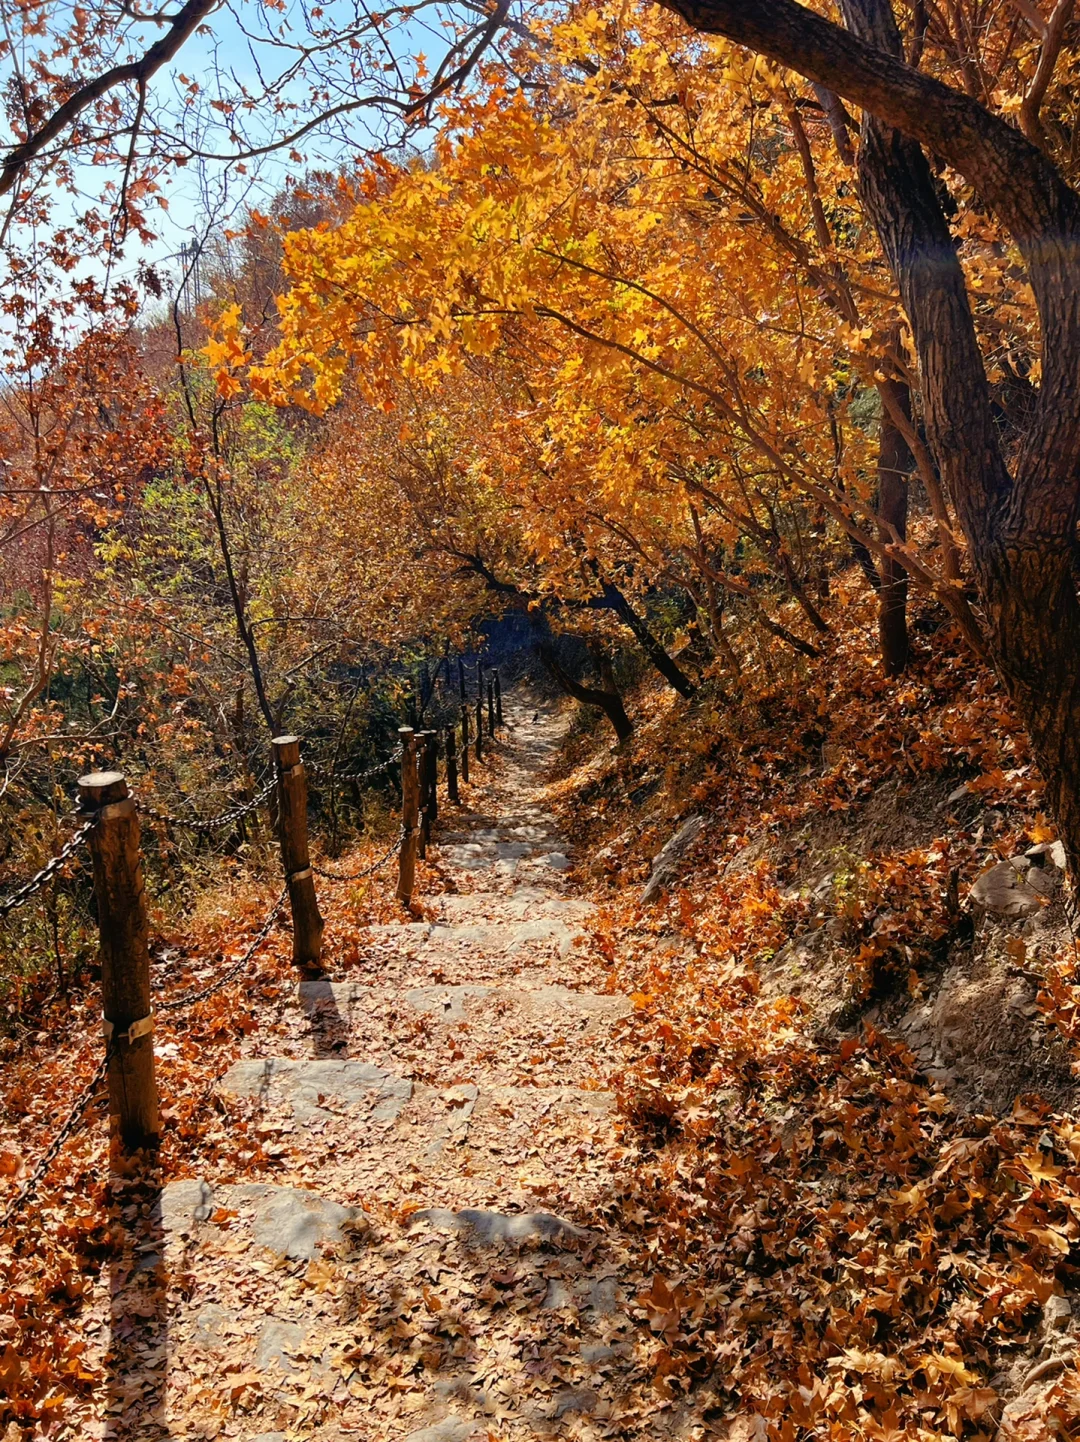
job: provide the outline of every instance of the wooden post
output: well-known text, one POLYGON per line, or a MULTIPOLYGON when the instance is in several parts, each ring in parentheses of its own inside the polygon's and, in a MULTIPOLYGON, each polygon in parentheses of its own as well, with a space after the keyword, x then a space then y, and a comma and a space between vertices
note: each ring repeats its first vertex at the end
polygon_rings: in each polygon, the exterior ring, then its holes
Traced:
POLYGON ((452 725, 446 728, 445 741, 447 784, 448 798, 451 804, 456 805, 460 803, 456 749, 455 729, 452 725))
POLYGON ((418 854, 421 859, 426 859, 427 843, 430 833, 429 795, 430 781, 430 773, 427 742, 428 734, 425 730, 417 733, 417 763, 419 798, 419 833, 418 854))
POLYGON ((494 684, 496 715, 496 719, 499 726, 505 725, 503 716, 500 677, 497 668, 494 673, 494 684))
POLYGON ((461 771, 462 779, 467 785, 469 782, 469 745, 470 741, 469 726, 469 708, 467 704, 461 704, 461 771))
POLYGON ((279 837, 293 923, 293 964, 307 971, 319 967, 324 923, 319 912, 309 854, 307 828, 307 786, 305 770, 301 760, 299 739, 291 734, 271 739, 278 780, 279 814, 279 837))
POLYGON ((488 728, 489 736, 494 738, 496 733, 496 718, 494 692, 494 684, 493 680, 489 678, 487 685, 487 700, 488 728))
POLYGON ((475 754, 477 761, 482 760, 483 752, 482 736, 483 732, 483 699, 482 694, 478 694, 476 702, 475 722, 476 720, 475 754))
POLYGON ((134 799, 130 796, 124 776, 118 772, 93 772, 78 779, 81 811, 99 818, 89 837, 99 924, 103 1014, 107 1041, 113 1048, 108 1067, 110 1116, 113 1129, 128 1149, 154 1144, 160 1136, 160 1119, 154 1070, 147 917, 140 849, 140 827, 134 799))
POLYGON ((460 699, 463 704, 467 699, 467 695, 465 669, 463 660, 459 655, 458 660, 458 672, 460 699))
POLYGON ((429 830, 438 821, 438 749, 439 735, 438 731, 433 729, 427 733, 429 775, 428 796, 428 808, 430 820, 429 830))
POLYGON ((399 857, 398 899, 407 905, 411 902, 415 885, 416 864, 419 839, 418 821, 419 809, 419 782, 417 764, 415 731, 410 727, 400 727, 398 733, 402 743, 401 764, 402 816, 403 837, 399 857))

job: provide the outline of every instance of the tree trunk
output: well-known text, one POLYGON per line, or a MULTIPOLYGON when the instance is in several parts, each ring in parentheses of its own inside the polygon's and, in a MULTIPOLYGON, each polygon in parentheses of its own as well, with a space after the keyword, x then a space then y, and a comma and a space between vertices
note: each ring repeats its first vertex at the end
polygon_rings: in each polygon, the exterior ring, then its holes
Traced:
POLYGON ((695 686, 653 634, 646 621, 636 611, 620 588, 601 575, 599 565, 595 558, 591 558, 588 563, 601 586, 604 601, 632 632, 655 669, 671 687, 687 700, 695 694, 695 686))
POLYGON ((859 167, 860 190, 899 286, 918 352, 928 442, 967 539, 994 663, 1029 733, 1074 876, 1080 859, 1080 604, 1075 583, 1080 463, 1080 200, 1042 150, 976 100, 907 64, 890 0, 841 0, 848 31, 793 0, 664 0, 696 28, 723 35, 793 69, 864 108, 859 167), (1036 414, 1010 475, 998 441, 963 272, 922 149, 924 144, 959 171, 1010 231, 1023 257, 1038 311, 1042 337, 1042 376, 1036 414))
MULTIPOLYGON (((888 407, 883 407, 880 425, 878 463, 878 512, 882 520, 901 540, 906 539, 908 503, 908 476, 914 465, 914 460, 905 437, 892 418, 888 407)), ((909 652, 907 617, 908 580, 905 568, 890 555, 883 558, 880 565, 879 608, 879 633, 883 666, 887 677, 900 676, 906 668, 909 652)), ((910 398, 908 387, 902 382, 888 378, 880 384, 882 390, 889 389, 889 399, 910 414, 910 398)), ((892 538, 888 531, 885 538, 887 544, 892 538)))
POLYGON ((588 687, 574 680, 563 668, 551 646, 542 644, 537 649, 544 665, 558 685, 569 695, 583 704, 601 709, 612 726, 620 743, 626 741, 633 733, 633 724, 627 715, 622 700, 610 677, 610 668, 604 678, 606 689, 588 687))

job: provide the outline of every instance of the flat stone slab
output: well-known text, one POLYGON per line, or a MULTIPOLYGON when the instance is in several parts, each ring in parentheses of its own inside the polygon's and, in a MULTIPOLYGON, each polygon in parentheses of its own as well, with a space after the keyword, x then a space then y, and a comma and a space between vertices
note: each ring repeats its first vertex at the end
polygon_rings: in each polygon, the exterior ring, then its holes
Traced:
POLYGON ((322 1246, 338 1243, 346 1239, 346 1228, 360 1223, 367 1224, 367 1218, 361 1209, 343 1205, 306 1190, 253 1182, 230 1188, 229 1197, 233 1205, 249 1203, 254 1205, 253 1238, 256 1244, 267 1248, 282 1257, 298 1260, 311 1260, 322 1246))
POLYGON ((456 1416, 448 1416, 440 1421, 409 1434, 404 1442, 464 1442, 472 1436, 475 1429, 475 1424, 456 1416))
POLYGON ((361 1102, 372 1104, 371 1119, 381 1122, 394 1122, 412 1095, 412 1083, 370 1063, 341 1059, 316 1059, 300 1060, 268 1058, 243 1060, 234 1064, 222 1079, 223 1088, 238 1096, 279 1097, 289 1103, 296 1118, 302 1122, 312 1120, 322 1109, 321 1098, 335 1097, 346 1105, 361 1102))
POLYGON ((308 1336, 308 1328, 301 1323, 269 1317, 263 1324, 259 1334, 256 1353, 256 1366, 265 1371, 276 1365, 285 1373, 297 1370, 292 1358, 294 1354, 304 1351, 308 1336))
POLYGON ((480 985, 462 985, 457 986, 435 986, 411 989, 405 996, 406 1003, 417 1011, 434 1016, 449 1023, 466 1020, 466 1004, 471 1000, 484 999, 498 989, 480 985))
POLYGON ((529 1242, 544 1242, 564 1247, 574 1241, 584 1241, 592 1238, 592 1233, 552 1213, 540 1212, 509 1214, 469 1208, 456 1213, 441 1207, 415 1212, 410 1219, 410 1229, 425 1225, 437 1230, 458 1233, 479 1244, 496 1245, 511 1243, 519 1245, 529 1242))
MULTIPOLYGON (((167 1184, 161 1191, 158 1212, 164 1232, 177 1236, 189 1235, 201 1225, 213 1225, 213 1215, 218 1208, 238 1211, 252 1207, 253 1240, 283 1257, 310 1260, 321 1245, 344 1241, 347 1228, 361 1223, 368 1226, 368 1219, 361 1209, 340 1204, 311 1191, 265 1183, 244 1183, 214 1189, 204 1180, 185 1179, 167 1184)), ((215 1312, 205 1318, 209 1334, 223 1319, 215 1312)))
POLYGON ((520 1007, 530 1013, 552 1014, 562 1018, 581 1018, 602 1023, 615 1020, 631 1011, 630 1000, 624 996, 576 992, 557 985, 544 986, 531 990, 524 990, 467 984, 414 988, 406 994, 406 1002, 415 1009, 448 1022, 465 1021, 469 1003, 478 1000, 486 1002, 495 998, 520 1007))

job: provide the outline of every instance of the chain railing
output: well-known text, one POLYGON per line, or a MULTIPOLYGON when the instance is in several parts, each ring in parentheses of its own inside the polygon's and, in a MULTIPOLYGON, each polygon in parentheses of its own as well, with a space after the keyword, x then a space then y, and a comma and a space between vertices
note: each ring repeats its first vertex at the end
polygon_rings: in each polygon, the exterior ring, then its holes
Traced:
POLYGON ((267 800, 277 785, 277 777, 272 777, 249 801, 238 804, 215 816, 207 818, 188 817, 163 811, 146 803, 141 803, 139 808, 141 813, 156 821, 201 832, 210 833, 231 825, 257 809, 267 800))
POLYGON ((343 874, 331 871, 313 864, 311 868, 316 874, 329 880, 340 882, 354 882, 369 877, 382 868, 394 856, 400 851, 405 839, 405 833, 402 829, 392 843, 389 849, 381 857, 371 864, 354 873, 343 874))
POLYGON ((215 994, 246 968, 257 950, 265 942, 282 910, 288 893, 284 886, 260 929, 241 958, 224 973, 206 986, 192 990, 178 997, 158 1003, 156 1012, 166 1013, 196 1004, 215 994))
MULTIPOLYGON (((0 1216, 0 1230, 31 1200, 66 1142, 77 1129, 99 1084, 118 1067, 109 1095, 118 1113, 111 1118, 125 1145, 141 1145, 156 1138, 159 1118, 153 1054, 154 1017, 192 1007, 236 980, 268 938, 288 899, 293 917, 293 962, 304 970, 320 966, 323 925, 314 891, 314 874, 335 882, 354 882, 373 875, 399 855, 398 899, 411 906, 417 865, 437 814, 439 738, 443 739, 448 797, 458 802, 455 733, 449 726, 436 731, 400 727, 401 753, 358 772, 339 773, 319 762, 306 769, 336 781, 365 782, 401 766, 402 826, 387 850, 356 872, 343 873, 312 864, 308 853, 306 776, 297 737, 274 738, 274 776, 249 800, 208 819, 176 815, 137 801, 119 772, 97 772, 79 779, 81 822, 54 858, 0 902, 0 919, 32 898, 87 843, 93 853, 102 963, 102 997, 106 1043, 104 1053, 45 1152, 0 1216), (275 789, 285 885, 243 955, 212 981, 152 1006, 147 928, 138 816, 207 833, 232 825, 268 800, 275 789)), ((488 683, 487 734, 492 737, 501 719, 501 695, 488 683)), ((468 782, 469 707, 461 707, 462 778, 468 782)), ((481 760, 480 734, 484 721, 482 691, 476 704, 476 759, 481 760)))
POLYGON ((305 763, 307 771, 335 782, 360 782, 372 779, 391 770, 399 764, 398 758, 390 757, 379 763, 362 771, 350 772, 339 772, 324 763, 309 762, 305 763))
POLYGON ((57 1131, 51 1143, 30 1174, 6 1207, 0 1220, 0 1231, 5 1230, 17 1213, 25 1207, 33 1198, 39 1185, 47 1174, 69 1137, 75 1132, 94 1094, 107 1073, 114 1048, 108 1045, 93 1074, 79 1093, 66 1119, 57 1131))
POLYGON ((96 822, 96 818, 91 818, 83 823, 64 844, 59 852, 44 865, 39 871, 6 897, 0 900, 0 920, 29 900, 56 874, 87 839, 96 822))

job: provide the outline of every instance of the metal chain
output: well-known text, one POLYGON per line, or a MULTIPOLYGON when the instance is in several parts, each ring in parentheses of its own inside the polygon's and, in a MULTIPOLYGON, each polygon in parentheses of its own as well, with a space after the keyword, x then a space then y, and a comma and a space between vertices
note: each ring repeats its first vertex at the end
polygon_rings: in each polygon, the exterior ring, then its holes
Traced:
POLYGON ((373 874, 389 861, 402 847, 405 837, 403 828, 388 851, 374 863, 358 872, 351 874, 340 874, 319 867, 312 864, 311 869, 316 875, 335 881, 345 881, 350 882, 362 879, 373 874))
POLYGON ((275 777, 270 780, 250 801, 240 804, 221 813, 216 816, 204 819, 180 816, 161 811, 147 804, 140 805, 140 810, 152 819, 170 824, 182 826, 198 831, 211 832, 234 823, 260 806, 270 795, 277 783, 275 777))
POLYGON ((114 1047, 110 1045, 106 1050, 92 1076, 79 1094, 69 1114, 31 1174, 7 1206, 0 1221, 0 1229, 6 1228, 16 1213, 31 1199, 67 1140, 76 1129, 94 1093, 106 1075, 114 1047))
POLYGON ((172 1011, 201 1001, 212 995, 223 987, 247 965, 258 948, 266 940, 275 921, 282 910, 287 894, 287 885, 282 890, 277 900, 259 931, 240 960, 213 982, 203 988, 186 993, 177 998, 159 1003, 156 1010, 160 1012, 172 1011))
POLYGON ((60 851, 33 876, 7 897, 0 900, 0 918, 4 917, 27 901, 60 869, 73 853, 87 838, 97 821, 97 817, 91 817, 80 826, 63 846, 60 851))
POLYGON ((376 765, 363 771, 348 773, 335 772, 332 767, 319 763, 305 763, 305 768, 313 774, 324 776, 333 781, 365 781, 390 770, 397 762, 397 757, 391 757, 376 765))

